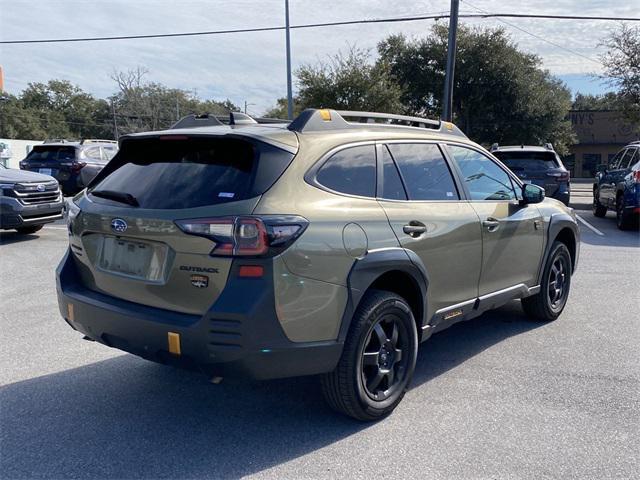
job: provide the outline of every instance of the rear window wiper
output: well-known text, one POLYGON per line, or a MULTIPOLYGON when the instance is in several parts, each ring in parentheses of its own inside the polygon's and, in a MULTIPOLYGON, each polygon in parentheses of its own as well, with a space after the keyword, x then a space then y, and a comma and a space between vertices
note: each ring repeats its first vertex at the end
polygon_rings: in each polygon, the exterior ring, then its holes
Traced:
POLYGON ((139 206, 137 199, 132 195, 128 193, 115 191, 111 190, 94 190, 89 192, 95 196, 107 199, 137 207, 139 206))

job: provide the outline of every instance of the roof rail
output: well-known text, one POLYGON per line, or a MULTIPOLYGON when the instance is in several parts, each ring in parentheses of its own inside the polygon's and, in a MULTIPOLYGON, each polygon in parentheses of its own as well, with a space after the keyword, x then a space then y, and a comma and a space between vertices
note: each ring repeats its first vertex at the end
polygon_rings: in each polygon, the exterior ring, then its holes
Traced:
POLYGON ((102 143, 117 144, 118 142, 114 140, 98 139, 82 139, 80 143, 81 145, 86 144, 98 143, 102 143))
POLYGON ((288 125, 288 129, 294 131, 302 133, 329 130, 356 128, 362 128, 363 124, 370 126, 388 126, 404 128, 426 128, 442 133, 466 137, 453 123, 417 117, 373 112, 347 111, 338 111, 330 109, 306 109, 288 125))

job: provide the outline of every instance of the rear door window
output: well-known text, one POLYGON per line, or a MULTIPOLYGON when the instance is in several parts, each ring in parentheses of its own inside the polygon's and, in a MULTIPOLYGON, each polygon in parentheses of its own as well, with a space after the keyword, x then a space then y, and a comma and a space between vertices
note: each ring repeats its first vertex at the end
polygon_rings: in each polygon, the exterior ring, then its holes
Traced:
POLYGON ((383 191, 382 198, 394 200, 407 200, 407 196, 400 176, 394 161, 386 146, 382 146, 380 150, 382 157, 383 179, 383 191))
POLYGON ((321 167, 316 176, 316 181, 321 185, 336 192, 367 197, 376 197, 376 158, 374 145, 364 145, 342 149, 329 158, 321 167))
POLYGON ((494 201, 513 200, 516 196, 509 174, 491 159, 485 155, 475 150, 469 148, 453 145, 449 145, 449 149, 457 164, 462 174, 463 179, 469 191, 472 200, 490 200, 494 201))
POLYGON ((438 145, 421 143, 396 143, 387 145, 399 169, 410 200, 432 201, 437 200, 458 200, 459 196, 451 173, 438 145))
POLYGON ((110 162, 101 174, 105 177, 91 187, 91 191, 105 190, 128 194, 134 197, 141 208, 162 209, 181 209, 212 205, 246 199, 260 195, 270 188, 291 162, 293 154, 259 141, 252 142, 238 139, 195 138, 164 140, 154 138, 125 141, 115 162, 110 162))
POLYGON ((101 161, 102 157, 101 150, 99 146, 95 146, 97 147, 92 147, 84 149, 84 153, 87 158, 91 160, 97 161, 101 161))

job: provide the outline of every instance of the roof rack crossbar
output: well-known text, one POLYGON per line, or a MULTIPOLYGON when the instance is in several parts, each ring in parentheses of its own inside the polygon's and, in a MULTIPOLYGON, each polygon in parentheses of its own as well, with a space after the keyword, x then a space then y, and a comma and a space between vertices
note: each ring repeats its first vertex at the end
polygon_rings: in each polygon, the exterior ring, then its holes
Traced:
POLYGON ((456 126, 451 123, 442 121, 410 116, 372 112, 350 111, 339 111, 328 109, 306 109, 288 125, 288 129, 294 131, 302 133, 329 130, 335 130, 353 128, 361 128, 365 125, 370 126, 408 128, 426 128, 434 130, 440 133, 466 137, 456 126))

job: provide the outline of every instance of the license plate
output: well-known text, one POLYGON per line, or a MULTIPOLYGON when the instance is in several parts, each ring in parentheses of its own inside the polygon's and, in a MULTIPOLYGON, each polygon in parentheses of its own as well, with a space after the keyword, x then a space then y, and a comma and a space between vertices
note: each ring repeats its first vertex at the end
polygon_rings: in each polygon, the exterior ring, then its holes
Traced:
POLYGON ((52 169, 50 168, 40 168, 39 171, 39 173, 51 176, 52 174, 52 169))
POLYGON ((138 279, 158 282, 163 280, 164 267, 167 257, 167 249, 166 245, 129 240, 125 240, 117 237, 104 236, 98 262, 99 268, 105 271, 138 279))

